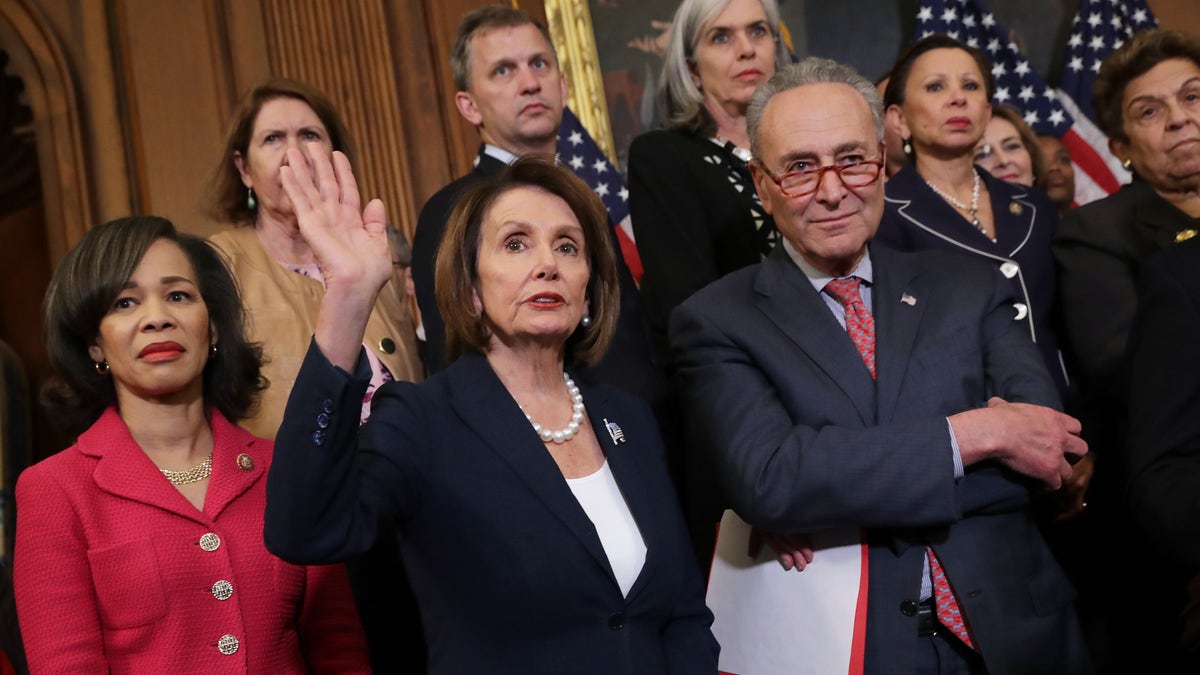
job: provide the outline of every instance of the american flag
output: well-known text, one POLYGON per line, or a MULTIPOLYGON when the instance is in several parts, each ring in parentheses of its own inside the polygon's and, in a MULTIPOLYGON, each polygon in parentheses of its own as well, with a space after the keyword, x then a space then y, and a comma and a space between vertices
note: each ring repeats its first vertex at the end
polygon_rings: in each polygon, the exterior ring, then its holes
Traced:
POLYGON ((608 211, 610 222, 614 224, 625 261, 635 281, 641 281, 642 267, 635 245, 629 216, 628 191, 624 178, 608 159, 574 113, 566 107, 558 134, 557 145, 558 161, 571 169, 592 188, 601 199, 608 211))
POLYGON ((1118 185, 1114 170, 1118 165, 1107 149, 1107 140, 1087 118, 1073 112, 1074 104, 1049 87, 1041 76, 1032 67, 991 10, 975 0, 923 0, 918 7, 915 32, 917 38, 942 33, 983 51, 993 64, 992 71, 996 81, 996 91, 992 105, 1003 104, 1017 109, 1037 134, 1054 135, 1061 138, 1071 154, 1076 171, 1076 202, 1081 204, 1103 197, 1117 189, 1118 185))
POLYGON ((1095 122, 1096 116, 1091 104, 1091 97, 1094 80, 1103 59, 1130 39, 1134 33, 1143 29, 1157 27, 1157 22, 1143 0, 1082 0, 1073 21, 1071 34, 1060 80, 1060 89, 1072 97, 1081 111, 1095 122))
POLYGON ((1094 79, 1104 58, 1122 45, 1137 31, 1157 26, 1157 22, 1143 0, 1082 0, 1073 21, 1060 81, 1060 99, 1077 121, 1075 132, 1098 150, 1092 156, 1078 155, 1071 149, 1076 168, 1077 201, 1083 203, 1116 191, 1120 183, 1128 174, 1110 152, 1098 149, 1107 147, 1107 137, 1094 125, 1095 115, 1091 102, 1094 79))

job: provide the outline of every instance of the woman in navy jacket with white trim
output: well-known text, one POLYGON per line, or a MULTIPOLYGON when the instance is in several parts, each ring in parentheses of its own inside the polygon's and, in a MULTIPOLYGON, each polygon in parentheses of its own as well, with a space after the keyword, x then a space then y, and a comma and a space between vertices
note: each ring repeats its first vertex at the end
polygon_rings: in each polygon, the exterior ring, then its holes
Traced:
POLYGON ((1057 212, 1048 198, 1038 190, 1000 181, 974 163, 975 149, 988 124, 995 85, 988 62, 982 53, 941 34, 915 42, 898 60, 884 96, 889 124, 898 130, 913 161, 886 182, 886 211, 876 239, 901 250, 945 249, 988 259, 1014 284, 1017 299, 1016 318, 1026 324, 1062 394, 1067 392, 1068 380, 1061 361, 1052 320, 1055 300, 1055 267, 1050 245, 1057 223, 1057 212))

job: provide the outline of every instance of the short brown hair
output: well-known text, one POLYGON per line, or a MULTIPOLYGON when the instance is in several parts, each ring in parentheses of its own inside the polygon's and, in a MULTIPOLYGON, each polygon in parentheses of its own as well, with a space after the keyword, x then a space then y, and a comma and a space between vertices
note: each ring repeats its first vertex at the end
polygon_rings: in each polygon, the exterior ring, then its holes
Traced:
POLYGON ((244 311, 235 281, 219 252, 200 237, 178 232, 169 220, 153 216, 139 216, 118 219, 92 229, 67 253, 54 272, 43 304, 44 336, 49 357, 57 375, 43 388, 42 402, 69 433, 78 434, 91 425, 107 407, 117 402, 112 377, 97 374, 88 350, 98 337, 102 320, 152 244, 163 238, 180 246, 195 271, 197 286, 221 345, 203 369, 204 399, 206 406, 214 407, 232 422, 246 418, 268 382, 261 376, 262 352, 260 345, 248 341, 244 329, 244 311))
POLYGON ((1105 134, 1111 138, 1124 141, 1128 140, 1124 130, 1124 112, 1122 106, 1125 89, 1132 80, 1143 75, 1160 63, 1175 58, 1188 59, 1200 68, 1200 38, 1179 31, 1164 29, 1148 29, 1136 33, 1132 39, 1106 57, 1102 63, 1093 85, 1092 104, 1096 114, 1098 125, 1105 134))
POLYGON ((353 144, 345 124, 331 100, 317 89, 299 81, 283 78, 273 78, 251 89, 240 101, 231 118, 218 162, 209 179, 204 211, 211 217, 220 222, 242 225, 254 223, 257 213, 247 205, 247 193, 233 160, 235 152, 246 158, 254 125, 261 109, 268 102, 281 98, 292 98, 308 104, 326 128, 333 150, 339 150, 346 154, 353 164, 354 155, 353 144))
POLYGON ((539 189, 561 198, 569 207, 582 226, 590 274, 587 290, 592 326, 576 329, 566 342, 564 360, 570 367, 583 367, 597 362, 604 354, 613 336, 619 311, 619 285, 607 214, 604 205, 588 185, 570 171, 545 160, 531 157, 521 159, 500 173, 471 186, 460 195, 450 216, 437 253, 436 263, 435 290, 438 307, 445 324, 448 359, 452 361, 470 349, 486 351, 490 335, 483 316, 478 315, 473 302, 473 293, 478 283, 478 260, 483 223, 495 202, 512 189, 527 187, 539 189))
POLYGON ((457 91, 469 91, 471 68, 471 42, 475 35, 496 28, 532 25, 536 27, 545 39, 556 61, 557 57, 550 34, 544 25, 522 10, 507 5, 495 4, 478 8, 466 14, 460 23, 450 57, 453 80, 457 91))
POLYGON ((1031 159, 1031 169, 1033 174, 1034 186, 1043 186, 1046 175, 1046 167, 1042 156, 1040 144, 1036 135, 1016 109, 1008 105, 1000 104, 992 107, 992 117, 998 117, 1011 123, 1018 133, 1020 139, 1031 159))

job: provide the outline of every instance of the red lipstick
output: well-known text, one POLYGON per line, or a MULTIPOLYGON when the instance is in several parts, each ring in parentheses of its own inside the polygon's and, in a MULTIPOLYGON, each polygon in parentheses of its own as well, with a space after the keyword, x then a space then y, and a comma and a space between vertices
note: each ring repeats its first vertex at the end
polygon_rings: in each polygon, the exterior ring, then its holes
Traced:
POLYGON ((548 309, 561 307, 565 304, 561 295, 547 292, 548 293, 538 293, 528 299, 526 303, 540 309, 544 308, 548 309))
POLYGON ((165 360, 176 357, 186 351, 182 345, 172 341, 165 341, 161 342, 156 342, 145 346, 139 353, 139 357, 145 360, 156 361, 165 360))

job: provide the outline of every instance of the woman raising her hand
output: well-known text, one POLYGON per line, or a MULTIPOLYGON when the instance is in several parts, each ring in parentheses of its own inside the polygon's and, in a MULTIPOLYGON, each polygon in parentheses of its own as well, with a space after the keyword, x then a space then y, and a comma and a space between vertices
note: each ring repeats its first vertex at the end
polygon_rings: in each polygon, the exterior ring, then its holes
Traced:
POLYGON ((648 407, 620 391, 575 380, 572 371, 599 358, 610 340, 616 319, 617 278, 604 208, 588 187, 568 171, 537 160, 522 160, 463 194, 450 219, 436 260, 438 303, 447 328, 450 367, 421 384, 391 383, 375 394, 371 418, 359 429, 356 409, 369 375, 361 352, 366 316, 391 272, 382 205, 373 200, 361 213, 356 185, 345 157, 335 152, 332 168, 321 153, 312 153, 315 179, 297 149, 282 174, 304 236, 326 272, 326 288, 314 336, 278 434, 281 456, 268 480, 267 546, 287 560, 332 562, 362 552, 374 541, 378 529, 394 522, 403 534, 402 553, 423 616, 431 674, 472 672, 591 673, 602 674, 715 673, 718 649, 677 501, 666 472, 661 442, 648 407))

